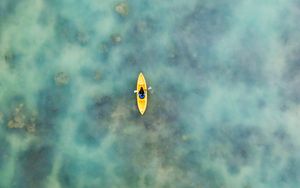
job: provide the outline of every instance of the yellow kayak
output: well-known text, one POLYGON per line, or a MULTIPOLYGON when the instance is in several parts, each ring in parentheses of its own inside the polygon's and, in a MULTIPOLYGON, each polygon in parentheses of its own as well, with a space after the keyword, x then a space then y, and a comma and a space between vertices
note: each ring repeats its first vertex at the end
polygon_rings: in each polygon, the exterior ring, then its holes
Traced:
POLYGON ((147 86, 146 81, 143 74, 141 73, 140 73, 137 80, 137 93, 136 91, 137 97, 137 105, 139 110, 142 116, 145 112, 147 107, 147 86))

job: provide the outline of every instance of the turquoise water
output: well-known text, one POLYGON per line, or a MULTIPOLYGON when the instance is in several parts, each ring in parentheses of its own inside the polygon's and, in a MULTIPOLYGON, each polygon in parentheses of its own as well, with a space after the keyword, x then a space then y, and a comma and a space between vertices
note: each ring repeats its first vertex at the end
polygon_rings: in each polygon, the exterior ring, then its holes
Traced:
POLYGON ((300 41, 300 2, 296 0, 191 0, 187 1, 177 0, 132 0, 128 1, 106 0, 75 1, 17 0, 1 0, 0 6, 0 188, 63 188, 67 187, 104 188, 176 188, 297 188, 300 183, 300 41), (150 95, 148 108, 144 116, 139 116, 133 91, 140 70, 154 90, 150 95))

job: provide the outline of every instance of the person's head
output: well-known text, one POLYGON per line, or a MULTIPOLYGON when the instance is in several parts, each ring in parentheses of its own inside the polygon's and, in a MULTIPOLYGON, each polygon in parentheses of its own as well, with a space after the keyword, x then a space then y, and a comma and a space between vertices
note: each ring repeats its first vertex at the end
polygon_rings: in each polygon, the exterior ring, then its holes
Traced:
POLYGON ((140 93, 143 94, 144 94, 143 86, 142 88, 141 86, 140 93))

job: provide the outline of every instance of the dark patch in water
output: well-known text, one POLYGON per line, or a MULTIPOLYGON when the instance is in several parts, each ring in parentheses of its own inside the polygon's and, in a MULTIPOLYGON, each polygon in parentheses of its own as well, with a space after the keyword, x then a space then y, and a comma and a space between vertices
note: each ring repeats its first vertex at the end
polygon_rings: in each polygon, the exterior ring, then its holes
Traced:
POLYGON ((292 102, 298 104, 300 104, 300 86, 299 88, 300 82, 300 49, 298 46, 297 50, 296 50, 287 57, 287 63, 286 68, 284 71, 283 77, 283 81, 285 81, 286 85, 287 86, 282 87, 280 91, 283 98, 284 98, 284 102, 282 103, 287 103, 287 101, 292 102))
POLYGON ((112 48, 112 46, 109 42, 105 41, 103 41, 99 43, 96 48, 93 54, 94 54, 94 57, 97 63, 101 64, 105 64, 108 63, 109 57, 110 57, 110 53, 112 48))
POLYGON ((265 108, 267 104, 266 105, 266 101, 263 99, 258 99, 258 100, 257 104, 260 109, 261 109, 265 108))
POLYGON ((108 125, 103 122, 99 123, 84 122, 80 124, 76 132, 77 136, 75 138, 77 143, 78 142, 81 144, 86 145, 92 147, 99 147, 103 139, 104 139, 108 132, 108 125))
POLYGON ((227 163, 227 168, 230 173, 235 174, 239 172, 239 168, 242 168, 243 166, 250 165, 259 157, 258 148, 263 146, 259 146, 259 143, 263 142, 263 138, 258 127, 251 127, 243 125, 232 126, 224 125, 222 128, 210 128, 206 134, 209 135, 207 140, 208 144, 208 150, 212 151, 218 149, 216 150, 220 150, 215 157, 225 159, 227 163), (231 152, 221 152, 223 150, 229 151, 231 152))
POLYGON ((144 180, 144 185, 147 187, 154 187, 155 178, 154 175, 150 174, 146 174, 148 175, 145 175, 144 180))
POLYGON ((32 146, 32 148, 30 148, 24 152, 19 156, 20 166, 19 170, 20 176, 17 177, 20 178, 18 182, 19 187, 43 187, 45 181, 47 177, 51 172, 52 168, 53 154, 54 156, 53 149, 53 148, 49 146, 32 146))
POLYGON ((140 174, 139 174, 137 169, 133 166, 135 165, 131 163, 132 164, 127 164, 117 165, 119 166, 115 167, 114 172, 117 176, 118 177, 122 180, 124 188, 125 187, 138 187, 138 185, 140 178, 140 174))
POLYGON ((234 175, 239 173, 240 172, 239 163, 238 165, 235 161, 231 160, 232 161, 229 161, 227 165, 228 165, 227 168, 227 169, 229 172, 229 173, 234 175))
POLYGON ((13 51, 9 51, 4 55, 4 59, 7 64, 8 65, 10 69, 15 69, 18 65, 18 64, 20 61, 21 55, 16 53, 13 51))
POLYGON ((57 135, 60 131, 61 126, 57 126, 57 122, 59 118, 64 116, 69 107, 69 103, 72 98, 72 95, 70 95, 70 82, 68 85, 64 86, 56 86, 54 83, 54 78, 51 78, 51 82, 49 79, 49 81, 51 84, 47 87, 41 90, 38 95, 37 101, 39 112, 38 116, 40 121, 39 124, 39 135, 43 136, 44 139, 49 138, 54 141, 53 138, 59 136, 57 135))
POLYGON ((12 109, 13 109, 18 106, 20 105, 18 104, 25 104, 26 102, 25 97, 20 95, 13 95, 15 96, 11 96, 10 100, 9 100, 7 105, 12 109))
POLYGON ((81 170, 78 163, 77 165, 76 162, 71 162, 71 160, 64 160, 64 161, 60 170, 59 169, 58 178, 59 182, 62 187, 71 188, 76 187, 78 179, 77 177, 77 173, 81 171, 81 170))
POLYGON ((9 142, 7 142, 5 138, 1 137, 0 138, 0 144, 1 142, 0 147, 0 168, 2 168, 2 165, 6 163, 4 162, 9 159, 8 158, 10 157, 10 146, 9 142))
POLYGON ((89 105, 87 108, 88 113, 90 116, 91 117, 98 120, 110 119, 110 116, 113 110, 114 106, 113 107, 113 102, 112 97, 108 96, 104 96, 99 99, 95 99, 97 100, 92 103, 94 104, 89 105))
POLYGON ((182 157, 179 162, 178 166, 185 171, 191 170, 194 171, 200 171, 203 169, 202 165, 202 161, 203 157, 200 152, 191 148, 189 148, 188 152, 184 155, 182 157))
POLYGON ((16 9, 20 2, 23 2, 19 0, 1 0, 0 11, 0 25, 2 25, 4 21, 6 21, 8 17, 14 14, 16 9))
POLYGON ((100 187, 107 187, 107 183, 109 180, 106 175, 106 172, 104 167, 100 164, 92 161, 80 160, 73 157, 72 157, 68 159, 70 160, 64 160, 61 168, 59 171, 58 178, 61 186, 64 187, 70 188, 77 187, 78 183, 81 182, 83 187, 89 187, 93 188, 100 187), (80 181, 80 177, 85 177, 84 181, 80 181), (80 174, 80 176, 78 179, 78 174, 80 174))
POLYGON ((285 166, 282 170, 280 174, 280 178, 279 179, 284 182, 289 183, 293 182, 295 185, 299 185, 300 181, 300 158, 299 154, 298 157, 290 157, 287 161, 287 162, 285 166))
POLYGON ((201 175, 200 182, 201 182, 199 187, 208 188, 219 188, 224 186, 224 179, 220 172, 219 172, 216 170, 212 169, 208 169, 208 170, 203 171, 201 175))
POLYGON ((62 41, 80 45, 83 46, 87 44, 89 42, 88 39, 87 33, 84 32, 79 29, 74 22, 73 23, 70 19, 62 17, 63 16, 59 16, 56 18, 56 22, 55 29, 56 33, 59 40, 58 42, 62 41))
POLYGON ((175 106, 169 101, 170 102, 162 102, 162 104, 161 105, 157 107, 155 115, 156 114, 157 116, 155 117, 161 117, 167 121, 165 122, 170 122, 168 123, 175 122, 177 120, 178 116, 179 115, 177 110, 175 106))
POLYGON ((215 56, 213 50, 214 42, 219 39, 217 38, 229 29, 230 24, 230 6, 219 3, 223 6, 216 6, 209 8, 202 5, 198 5, 195 9, 195 11, 188 15, 177 27, 174 32, 173 37, 175 40, 175 48, 178 53, 175 64, 185 66, 186 64, 194 70, 199 70, 199 68, 203 68, 207 71, 215 69, 214 67, 219 65, 214 58, 215 56))
POLYGON ((159 21, 155 20, 152 18, 148 16, 143 16, 143 17, 138 19, 137 21, 136 19, 134 24, 133 22, 133 27, 128 31, 128 35, 132 40, 129 41, 132 42, 136 44, 141 44, 144 42, 145 38, 149 40, 150 40, 154 37, 157 32, 160 32, 160 28, 157 23, 159 23, 159 21))
POLYGON ((290 81, 295 79, 299 79, 300 69, 300 46, 298 50, 297 50, 293 53, 288 56, 287 63, 287 68, 285 72, 284 77, 285 79, 290 81))
POLYGON ((280 141, 278 142, 282 142, 290 138, 289 137, 289 136, 284 128, 278 128, 274 133, 275 138, 276 138, 280 141))
POLYGON ((235 129, 228 131, 229 135, 227 134, 223 135, 228 138, 232 146, 232 156, 234 161, 238 162, 239 165, 249 165, 253 162, 254 162, 256 155, 256 146, 257 148, 256 142, 258 142, 261 136, 260 133, 259 129, 256 127, 243 127, 243 125, 238 125, 235 129))

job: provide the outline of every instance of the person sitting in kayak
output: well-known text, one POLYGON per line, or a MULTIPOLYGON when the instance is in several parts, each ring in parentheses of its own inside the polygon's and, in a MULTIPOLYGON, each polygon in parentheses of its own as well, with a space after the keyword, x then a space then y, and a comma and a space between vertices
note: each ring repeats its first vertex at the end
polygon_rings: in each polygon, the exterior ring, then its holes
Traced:
POLYGON ((145 94, 142 86, 141 88, 138 94, 139 94, 140 99, 144 99, 145 98, 145 94))

